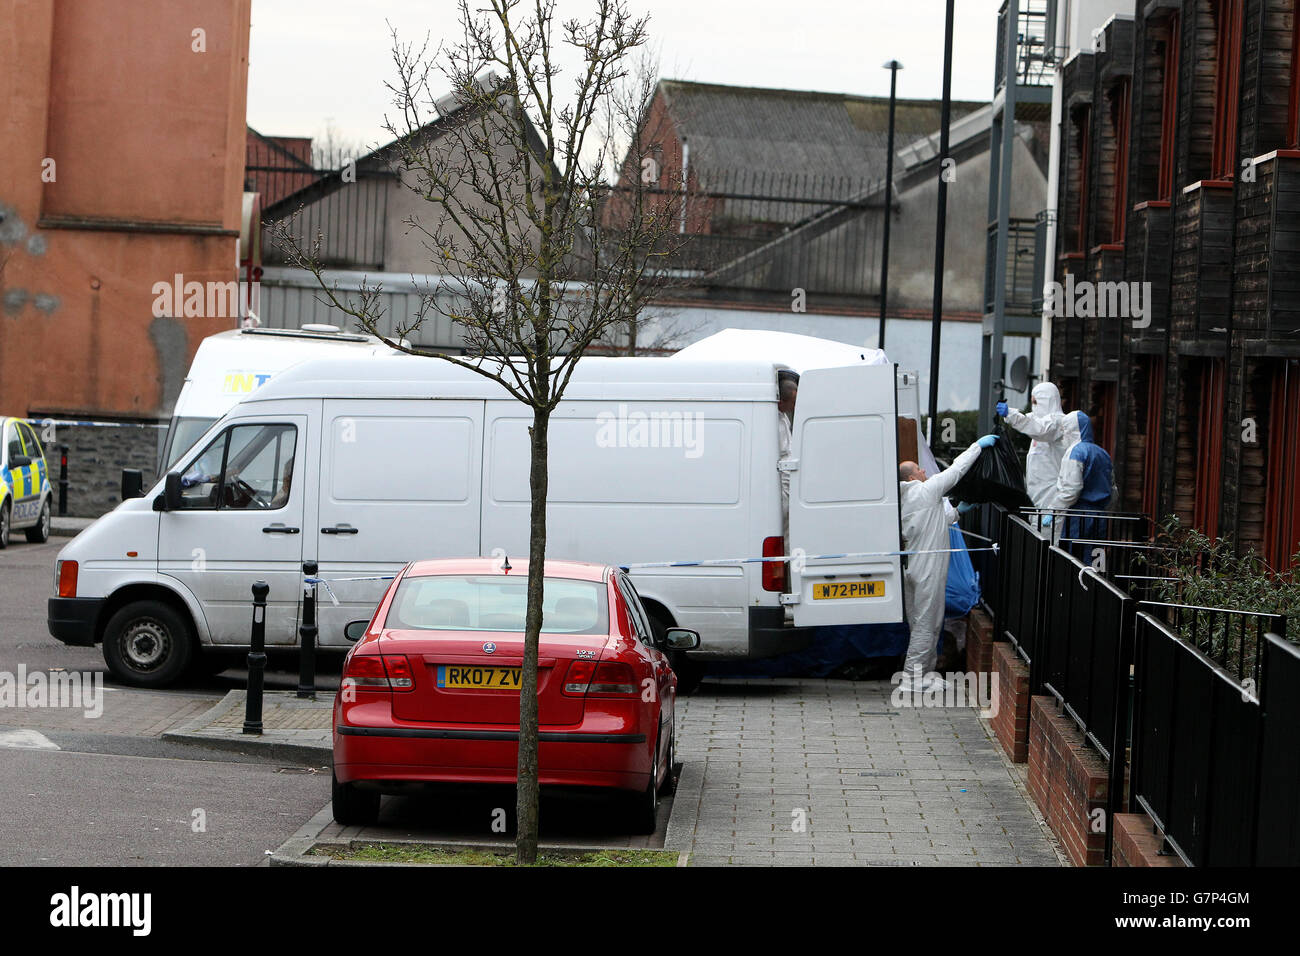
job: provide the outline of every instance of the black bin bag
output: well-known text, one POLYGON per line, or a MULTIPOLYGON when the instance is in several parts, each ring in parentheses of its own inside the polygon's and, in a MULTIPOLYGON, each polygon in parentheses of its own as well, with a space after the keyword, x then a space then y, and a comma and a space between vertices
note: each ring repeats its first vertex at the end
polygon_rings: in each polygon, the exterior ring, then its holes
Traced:
POLYGON ((997 420, 992 433, 998 437, 995 445, 982 451, 978 460, 950 492, 950 497, 961 502, 976 503, 995 502, 1011 510, 1033 506, 1026 492, 1024 473, 1013 445, 1002 422, 997 420))

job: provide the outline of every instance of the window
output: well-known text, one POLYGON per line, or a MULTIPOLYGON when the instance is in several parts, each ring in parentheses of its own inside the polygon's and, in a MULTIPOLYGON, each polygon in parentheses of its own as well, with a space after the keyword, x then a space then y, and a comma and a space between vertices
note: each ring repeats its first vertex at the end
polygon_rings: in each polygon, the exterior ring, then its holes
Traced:
POLYGON ((1154 518, 1158 516, 1159 506, 1159 484, 1161 429, 1161 415, 1163 407, 1164 377, 1164 360, 1153 357, 1145 360, 1146 372, 1145 388, 1146 398, 1144 411, 1145 441, 1141 511, 1154 518))
POLYGON ((276 510, 288 504, 292 481, 297 430, 291 425, 277 424, 237 426, 227 429, 214 439, 182 475, 182 507, 189 510, 250 509, 276 510))
POLYGON ((1300 549, 1300 438, 1294 424, 1300 420, 1300 361, 1291 360, 1282 364, 1274 379, 1269 417, 1266 500, 1265 509, 1265 558, 1273 569, 1282 571, 1290 568, 1292 556, 1300 549))
POLYGON ((1215 103, 1211 175, 1215 179, 1231 179, 1236 173, 1236 143, 1240 64, 1239 59, 1242 42, 1242 0, 1217 0, 1214 4, 1215 42, 1215 103))
POLYGON ((1180 30, 1180 16, 1173 12, 1168 21, 1168 31, 1164 46, 1163 63, 1160 149, 1157 192, 1160 199, 1171 202, 1174 188, 1174 144, 1177 121, 1177 106, 1180 30))
MULTIPOLYGON (((527 576, 489 575, 433 575, 405 577, 399 585, 384 623, 385 628, 412 630, 524 632, 527 601, 527 576)), ((608 634, 607 591, 601 582, 546 577, 544 582, 543 633, 585 634, 608 634)))
POLYGON ((1294 148, 1300 148, 1300 14, 1293 3, 1290 67, 1290 83, 1288 117, 1286 136, 1287 142, 1294 148))
POLYGON ((24 454, 22 443, 15 424, 12 423, 5 428, 5 440, 8 447, 8 462, 12 465, 15 459, 24 454))
POLYGON ((648 646, 653 646, 653 628, 649 619, 630 580, 624 576, 620 575, 617 580, 629 610, 629 614, 636 634, 641 643, 648 646))
POLYGON ((1088 170, 1090 157, 1092 112, 1090 107, 1083 107, 1074 114, 1076 133, 1077 154, 1076 158, 1077 172, 1075 179, 1077 186, 1075 252, 1082 254, 1086 252, 1087 244, 1088 195, 1089 183, 1088 170))
POLYGON ((1111 242, 1122 243, 1125 237, 1127 214, 1127 174, 1129 159, 1129 126, 1131 91, 1131 81, 1125 77, 1111 91, 1110 103, 1112 131, 1114 144, 1113 159, 1113 194, 1111 242))
POLYGON ((1193 524, 1211 538, 1217 537, 1221 484, 1225 389, 1225 369, 1223 360, 1213 359, 1202 362, 1199 374, 1199 394, 1197 398, 1197 412, 1195 501, 1193 515, 1193 524))
POLYGON ((19 422, 18 428, 26 448, 25 454, 29 457, 35 460, 43 456, 43 447, 39 441, 30 425, 24 422, 19 422))

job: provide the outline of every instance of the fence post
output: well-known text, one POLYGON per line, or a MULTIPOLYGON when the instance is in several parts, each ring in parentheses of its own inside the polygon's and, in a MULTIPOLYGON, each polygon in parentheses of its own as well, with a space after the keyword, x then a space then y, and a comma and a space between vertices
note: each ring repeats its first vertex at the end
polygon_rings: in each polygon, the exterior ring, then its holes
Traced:
POLYGON ((1116 815, 1128 811, 1124 795, 1129 739, 1131 671, 1135 662, 1136 603, 1131 598, 1123 601, 1117 659, 1114 663, 1115 681, 1111 734, 1107 806, 1107 825, 1104 857, 1109 866, 1113 855, 1114 824, 1116 815))
MULTIPOLYGON (((315 654, 318 629, 316 623, 316 600, 317 584, 305 584, 303 598, 302 623, 299 630, 301 639, 299 683, 296 696, 300 699, 315 700, 315 654)), ((318 570, 317 562, 308 562, 303 563, 303 573, 306 578, 315 578, 318 570)))
POLYGON ((259 580, 252 585, 253 603, 253 613, 250 651, 247 657, 248 675, 246 698, 246 712, 242 733, 260 735, 264 731, 262 718, 264 674, 266 655, 264 651, 265 627, 265 611, 269 586, 265 581, 259 580))

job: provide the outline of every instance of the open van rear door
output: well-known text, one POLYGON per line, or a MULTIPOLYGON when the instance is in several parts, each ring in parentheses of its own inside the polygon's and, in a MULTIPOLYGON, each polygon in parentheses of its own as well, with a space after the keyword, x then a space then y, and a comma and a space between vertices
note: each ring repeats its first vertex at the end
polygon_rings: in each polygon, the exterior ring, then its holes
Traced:
POLYGON ((802 626, 897 622, 903 620, 903 581, 900 557, 819 558, 815 555, 893 552, 900 551, 899 488, 897 476, 897 407, 894 365, 858 365, 805 371, 800 380, 792 435, 790 509, 791 590, 782 600, 793 605, 794 624, 802 626), (805 562, 798 560, 800 550, 809 557, 805 562))

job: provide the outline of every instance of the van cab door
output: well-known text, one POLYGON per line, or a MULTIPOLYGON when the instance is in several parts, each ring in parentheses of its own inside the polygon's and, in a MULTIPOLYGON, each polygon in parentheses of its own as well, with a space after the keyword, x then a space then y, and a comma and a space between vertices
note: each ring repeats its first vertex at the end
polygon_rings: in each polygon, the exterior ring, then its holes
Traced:
POLYGON ((266 644, 295 645, 301 594, 305 487, 310 470, 307 458, 307 418, 303 415, 280 415, 264 419, 240 420, 215 435, 197 456, 189 458, 176 469, 182 476, 182 508, 160 515, 158 549, 160 574, 176 578, 200 600, 214 644, 249 644, 252 615, 251 585, 260 578, 270 585, 266 615, 266 644))
POLYGON ((791 589, 782 599, 792 605, 795 626, 810 626, 897 622, 903 620, 903 584, 900 551, 900 534, 895 377, 894 365, 856 366, 806 370, 800 378, 793 428, 790 497, 791 589), (812 557, 862 553, 884 553, 874 557, 812 557))

